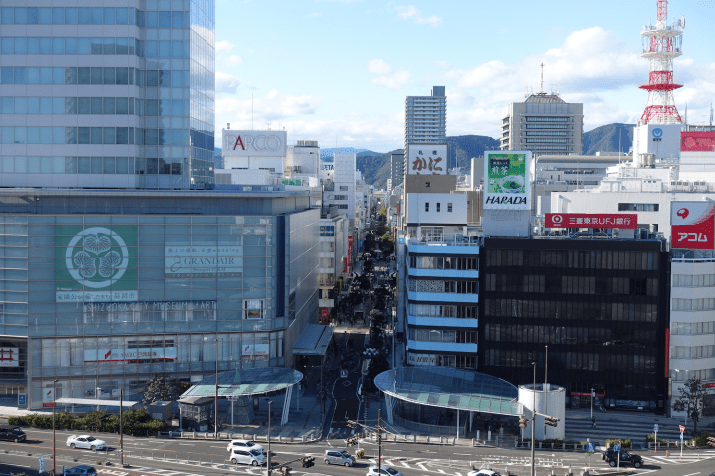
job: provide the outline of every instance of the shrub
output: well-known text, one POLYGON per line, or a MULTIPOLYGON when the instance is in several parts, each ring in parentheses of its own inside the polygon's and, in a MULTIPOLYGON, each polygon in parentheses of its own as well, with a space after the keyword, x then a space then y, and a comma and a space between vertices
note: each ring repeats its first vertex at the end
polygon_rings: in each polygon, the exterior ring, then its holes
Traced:
POLYGON ((612 447, 616 444, 614 443, 620 442, 621 447, 625 449, 629 449, 632 448, 632 440, 628 439, 607 439, 606 442, 606 446, 608 447, 612 447))
POLYGON ((711 436, 710 434, 704 433, 704 434, 697 436, 693 438, 688 441, 688 444, 700 447, 704 446, 708 446, 708 442, 707 438, 711 436))

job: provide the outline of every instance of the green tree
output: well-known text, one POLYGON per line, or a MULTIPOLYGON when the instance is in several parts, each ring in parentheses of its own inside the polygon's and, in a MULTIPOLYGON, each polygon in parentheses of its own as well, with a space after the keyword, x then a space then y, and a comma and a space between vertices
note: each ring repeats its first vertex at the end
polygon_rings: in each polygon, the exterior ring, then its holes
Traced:
POLYGON ((380 208, 379 213, 379 215, 382 216, 386 216, 387 212, 386 207, 384 205, 380 208))
POLYGON ((674 411, 685 411, 688 418, 692 418, 694 425, 694 434, 697 434, 697 424, 703 409, 706 404, 705 397, 707 393, 705 386, 699 378, 689 378, 679 389, 681 395, 677 398, 673 404, 674 411))
POLYGON ((394 250, 394 243, 392 237, 387 232, 382 235, 381 240, 381 248, 385 256, 388 256, 392 254, 394 250))
POLYGON ((158 375, 153 379, 149 380, 147 383, 148 388, 143 397, 143 403, 149 404, 159 401, 171 401, 176 399, 185 389, 185 385, 175 379, 165 376, 158 375))

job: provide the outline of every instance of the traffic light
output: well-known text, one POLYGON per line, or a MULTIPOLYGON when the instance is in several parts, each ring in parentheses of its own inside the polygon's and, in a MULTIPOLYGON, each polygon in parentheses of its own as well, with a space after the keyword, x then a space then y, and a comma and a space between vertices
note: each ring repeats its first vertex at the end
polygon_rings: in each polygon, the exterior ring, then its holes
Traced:
POLYGON ((545 416, 545 424, 553 427, 557 427, 557 426, 559 419, 552 417, 547 416, 546 418, 545 416))
POLYGON ((529 420, 523 417, 519 419, 519 427, 523 429, 524 428, 526 428, 529 420))

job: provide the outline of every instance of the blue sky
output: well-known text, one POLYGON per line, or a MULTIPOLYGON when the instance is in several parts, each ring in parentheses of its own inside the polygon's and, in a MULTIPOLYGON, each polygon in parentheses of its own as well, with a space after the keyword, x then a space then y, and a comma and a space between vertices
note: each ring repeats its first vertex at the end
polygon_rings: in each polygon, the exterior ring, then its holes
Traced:
MULTIPOLYGON (((493 1, 473 0, 407 1, 351 0, 216 0, 216 144, 220 147, 220 131, 230 121, 232 129, 251 129, 253 104, 253 129, 286 128, 289 144, 301 139, 317 139, 322 147, 355 147, 384 152, 403 146, 404 98, 408 95, 429 95, 432 84, 447 86, 447 135, 473 134, 498 137, 502 107, 510 102, 522 101, 527 90, 540 90, 540 63, 544 63, 544 90, 556 89, 564 100, 584 103, 585 131, 613 122, 634 123, 642 113, 648 94, 637 86, 647 82, 648 61, 640 57, 642 26, 656 20, 656 0, 545 1, 517 0, 493 1)), ((706 123, 710 104, 715 98, 715 0, 670 0, 667 24, 685 15, 683 55, 674 62, 674 79, 685 86, 676 91, 676 104, 682 116, 687 102, 689 123, 706 123)))

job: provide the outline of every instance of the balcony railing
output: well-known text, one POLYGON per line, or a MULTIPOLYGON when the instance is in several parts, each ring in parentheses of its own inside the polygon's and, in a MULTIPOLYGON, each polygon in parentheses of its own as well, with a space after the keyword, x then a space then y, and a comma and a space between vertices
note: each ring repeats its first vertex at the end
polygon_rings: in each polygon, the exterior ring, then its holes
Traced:
POLYGON ((408 238, 408 243, 413 246, 422 245, 445 246, 480 246, 482 243, 482 236, 466 236, 455 234, 445 234, 443 235, 434 235, 424 236, 420 238, 412 237, 408 238))

